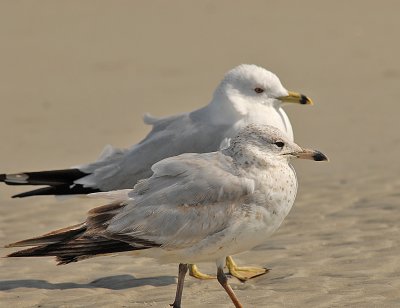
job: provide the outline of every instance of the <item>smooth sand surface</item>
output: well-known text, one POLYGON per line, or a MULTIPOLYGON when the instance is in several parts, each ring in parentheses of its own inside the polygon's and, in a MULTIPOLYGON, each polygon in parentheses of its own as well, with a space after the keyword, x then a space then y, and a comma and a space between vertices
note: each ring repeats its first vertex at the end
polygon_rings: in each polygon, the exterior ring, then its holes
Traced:
MULTIPOLYGON (((400 78, 400 3, 396 1, 316 1, 309 1, 175 1, 1 1, 0 6, 0 172, 30 171, 69 167, 94 160, 107 143, 124 148, 138 141, 149 131, 140 118, 147 111, 155 115, 166 115, 191 110, 206 104, 224 72, 240 63, 256 63, 276 72, 288 89, 304 92, 315 100, 315 106, 286 106, 299 144, 320 149, 330 157, 331 163, 295 162, 300 188, 295 206, 277 233, 265 241, 265 246, 236 256, 238 263, 272 267, 271 273, 243 284, 233 279, 229 279, 245 307, 400 307, 400 163, 400 100, 399 96, 400 78)), ((0 307, 168 307, 175 295, 177 265, 159 265, 151 259, 118 256, 97 258, 57 268, 53 259, 0 259, 0 307)), ((59 201, 51 197, 40 197, 18 200, 9 197, 23 189, 1 185, 0 199, 0 246, 82 221, 87 210, 102 203, 81 198, 59 201)), ((188 277, 184 290, 183 307, 233 307, 228 298, 216 281, 199 281, 188 277)), ((214 264, 205 264, 200 267, 209 273, 215 270, 214 264)), ((13 250, 1 248, 0 253, 3 257, 13 250)))

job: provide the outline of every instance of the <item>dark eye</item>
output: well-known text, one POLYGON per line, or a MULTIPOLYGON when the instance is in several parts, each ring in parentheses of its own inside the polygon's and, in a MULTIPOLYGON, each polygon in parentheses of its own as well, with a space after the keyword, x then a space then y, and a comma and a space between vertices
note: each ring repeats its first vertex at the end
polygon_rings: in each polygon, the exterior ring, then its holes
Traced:
POLYGON ((264 91, 264 89, 258 87, 253 90, 257 93, 263 93, 264 91))
POLYGON ((276 144, 275 145, 279 147, 279 148, 283 148, 285 144, 283 142, 279 141, 274 143, 276 144))

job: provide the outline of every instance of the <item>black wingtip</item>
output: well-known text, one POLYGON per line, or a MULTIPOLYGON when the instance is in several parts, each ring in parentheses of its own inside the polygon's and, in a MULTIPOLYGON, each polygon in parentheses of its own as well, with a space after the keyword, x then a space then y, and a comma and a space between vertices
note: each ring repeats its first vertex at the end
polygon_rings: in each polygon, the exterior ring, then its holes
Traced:
POLYGON ((27 172, 11 174, 0 174, 0 181, 4 181, 7 185, 48 185, 52 186, 69 184, 72 185, 77 180, 88 175, 88 173, 83 172, 76 168, 74 169, 64 169, 48 171, 31 172, 27 172))
POLYGON ((88 194, 93 193, 100 192, 100 190, 96 188, 84 187, 85 186, 78 184, 74 184, 76 185, 63 185, 46 187, 33 190, 25 192, 12 196, 12 198, 21 198, 34 196, 53 195, 71 195, 88 194))

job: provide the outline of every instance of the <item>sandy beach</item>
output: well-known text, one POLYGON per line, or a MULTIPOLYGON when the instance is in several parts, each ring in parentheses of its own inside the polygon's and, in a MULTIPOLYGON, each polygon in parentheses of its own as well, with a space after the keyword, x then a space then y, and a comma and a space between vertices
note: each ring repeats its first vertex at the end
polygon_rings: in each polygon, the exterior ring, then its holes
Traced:
MULTIPOLYGON (((315 106, 285 106, 292 123, 297 144, 321 150, 329 156, 330 162, 324 164, 300 161, 294 163, 299 178, 299 190, 295 206, 279 230, 259 248, 235 256, 239 264, 264 266, 273 269, 268 274, 244 283, 231 278, 230 282, 245 307, 400 307, 400 165, 398 159, 400 152, 399 90, 400 78, 399 1, 243 1, 239 3, 225 1, 141 1, 1 1, 0 6, 0 143, 0 173, 66 168, 94 160, 106 144, 127 147, 141 140, 150 129, 141 120, 145 112, 160 116, 193 110, 208 103, 214 89, 227 70, 241 63, 254 63, 276 72, 287 89, 304 93, 314 100, 315 106)), ((0 307, 168 307, 175 296, 177 265, 158 265, 153 259, 113 256, 96 258, 65 266, 57 266, 52 258, 12 259, 0 258, 0 307)), ((82 197, 60 200, 50 197, 11 199, 22 188, 0 185, 0 246, 83 221, 86 211, 104 203, 82 197)), ((218 281, 200 281, 190 277, 186 280, 183 298, 183 307, 233 307, 218 281)), ((211 273, 216 270, 214 264, 200 264, 201 269, 211 273)), ((13 250, 0 248, 0 255, 4 256, 13 250)))

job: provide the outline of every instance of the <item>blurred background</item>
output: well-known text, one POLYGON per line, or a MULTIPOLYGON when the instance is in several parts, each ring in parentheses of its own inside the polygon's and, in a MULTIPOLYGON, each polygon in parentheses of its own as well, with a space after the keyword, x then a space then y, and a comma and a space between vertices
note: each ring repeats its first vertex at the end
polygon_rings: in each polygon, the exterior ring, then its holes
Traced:
MULTIPOLYGON (((141 140, 150 129, 141 122, 145 111, 159 117, 187 111, 207 105, 214 90, 226 71, 241 63, 257 64, 275 72, 287 89, 304 93, 314 100, 315 106, 287 106, 285 110, 292 121, 296 141, 301 145, 320 149, 330 157, 330 164, 295 162, 300 187, 296 205, 278 232, 262 247, 238 257, 239 262, 273 267, 272 273, 244 284, 232 281, 245 306, 261 306, 268 302, 270 307, 339 307, 348 306, 375 307, 378 303, 393 307, 400 302, 399 227, 400 210, 398 204, 400 186, 398 157, 400 153, 399 94, 400 78, 399 1, 237 1, 0 1, 0 172, 31 171, 70 167, 94 160, 106 144, 127 147, 141 140)), ((124 304, 134 307, 151 306, 166 307, 174 296, 176 268, 170 264, 157 268, 152 260, 121 258, 100 258, 67 267, 54 267, 53 260, 0 260, 0 294, 6 302, 18 306, 79 306, 124 304)), ((2 186, 0 196, 0 245, 45 232, 80 221, 87 210, 99 204, 92 200, 72 199, 60 202, 49 196, 11 201, 10 196, 22 190, 17 187, 2 186)), ((197 307, 212 303, 214 307, 229 307, 230 303, 216 282, 201 282, 190 279, 182 302, 197 307)))

